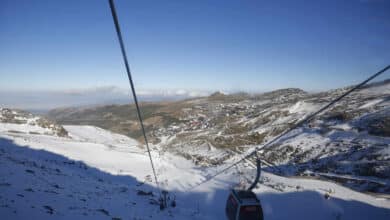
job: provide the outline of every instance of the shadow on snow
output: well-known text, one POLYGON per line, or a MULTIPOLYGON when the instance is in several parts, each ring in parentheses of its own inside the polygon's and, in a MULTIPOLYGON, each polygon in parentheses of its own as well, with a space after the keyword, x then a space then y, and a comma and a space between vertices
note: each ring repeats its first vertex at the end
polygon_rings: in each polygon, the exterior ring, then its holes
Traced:
MULTIPOLYGON (((331 198, 327 200, 319 193, 312 191, 299 191, 301 192, 279 193, 264 193, 258 195, 262 203, 266 220, 287 219, 352 219, 390 219, 390 209, 378 207, 357 201, 349 201, 336 198, 331 198)), ((161 212, 171 213, 169 214, 160 213, 158 205, 149 204, 149 201, 144 201, 147 206, 140 208, 140 213, 144 213, 145 219, 150 217, 150 213, 154 213, 154 217, 160 219, 196 219, 225 219, 224 209, 225 207, 225 201, 229 193, 229 189, 213 189, 206 192, 192 192, 170 191, 171 195, 176 195, 178 206, 161 212)), ((122 184, 134 189, 141 189, 145 191, 152 191, 157 195, 157 188, 147 184, 140 186, 140 182, 131 176, 113 175, 93 167, 87 165, 81 161, 77 161, 71 160, 63 156, 43 150, 38 150, 32 149, 27 146, 20 146, 8 139, 0 138, 0 157, 3 160, 9 159, 5 155, 28 155, 30 161, 44 161, 53 165, 52 169, 63 166, 74 166, 86 171, 79 171, 100 181, 122 184)), ((108 207, 103 208, 110 213, 122 213, 121 219, 129 219, 132 214, 126 214, 127 210, 115 211, 116 206, 126 207, 129 201, 139 200, 141 196, 137 195, 136 191, 129 190, 124 192, 124 198, 128 198, 128 201, 122 200, 116 201, 108 207), (122 202, 127 204, 117 204, 122 202)), ((56 198, 59 202, 70 199, 71 204, 79 202, 75 195, 74 200, 63 194, 58 194, 56 198)), ((75 192, 82 191, 84 186, 78 182, 71 184, 73 188, 69 190, 75 192)), ((0 201, 4 202, 3 186, 0 186, 0 201)), ((0 168, 1 176, 5 176, 7 171, 0 168)), ((53 217, 66 219, 67 217, 54 215, 53 217)), ((0 208, 0 213, 1 217, 4 209, 0 208)), ((147 196, 140 199, 148 200, 147 196)), ((87 216, 78 216, 83 219, 87 216)), ((27 188, 32 186, 25 185, 24 187, 27 188)), ((30 178, 35 178, 32 174, 30 178)), ((153 199, 158 199, 155 195, 153 199)), ((26 162, 19 161, 21 164, 26 162)), ((100 201, 91 201, 97 203, 100 201)), ((56 203, 51 206, 55 207, 56 203)), ((106 215, 104 219, 108 219, 106 215)))

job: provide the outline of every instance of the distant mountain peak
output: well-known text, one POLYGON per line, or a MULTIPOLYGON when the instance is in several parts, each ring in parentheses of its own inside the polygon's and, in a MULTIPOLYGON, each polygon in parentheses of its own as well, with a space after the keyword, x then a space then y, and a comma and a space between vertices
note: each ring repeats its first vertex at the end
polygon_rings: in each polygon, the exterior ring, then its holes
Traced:
POLYGON ((227 94, 224 93, 220 91, 217 91, 213 93, 208 97, 218 97, 222 96, 223 97, 227 95, 227 94))

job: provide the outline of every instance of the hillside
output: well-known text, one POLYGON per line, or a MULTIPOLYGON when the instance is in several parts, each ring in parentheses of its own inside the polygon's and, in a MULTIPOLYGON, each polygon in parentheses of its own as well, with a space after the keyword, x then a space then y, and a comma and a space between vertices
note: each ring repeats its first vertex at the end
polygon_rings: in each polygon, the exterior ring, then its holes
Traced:
MULTIPOLYGON (((145 103, 141 106, 148 136, 161 152, 168 151, 194 161, 196 165, 206 167, 224 164, 228 159, 249 151, 255 147, 263 144, 309 114, 320 108, 349 88, 342 88, 314 94, 297 89, 283 89, 266 93, 253 95, 242 93, 228 95, 216 92, 210 96, 175 102, 145 103)), ((294 131, 292 135, 280 141, 275 145, 262 151, 261 155, 264 160, 277 166, 265 169, 276 174, 291 176, 308 176, 321 179, 330 179, 356 190, 390 194, 389 178, 390 156, 389 148, 390 144, 390 80, 369 85, 349 96, 305 126, 294 131)), ((139 126, 133 105, 117 105, 83 109, 59 109, 49 112, 48 116, 59 123, 68 124, 94 125, 141 140, 139 126)))
POLYGON ((68 135, 67 131, 60 125, 43 117, 34 116, 34 115, 30 113, 25 111, 6 108, 0 108, 0 123, 2 123, 0 130, 8 132, 20 133, 39 134, 54 135, 62 137, 67 137, 68 135))

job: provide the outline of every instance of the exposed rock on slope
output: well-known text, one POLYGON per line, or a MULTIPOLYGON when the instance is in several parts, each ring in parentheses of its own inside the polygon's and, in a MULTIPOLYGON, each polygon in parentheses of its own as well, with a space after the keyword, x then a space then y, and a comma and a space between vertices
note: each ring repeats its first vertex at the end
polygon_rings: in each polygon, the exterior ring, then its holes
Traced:
POLYGON ((62 137, 68 136, 67 131, 60 125, 43 117, 38 116, 34 116, 33 114, 23 111, 19 110, 15 110, 7 108, 0 108, 0 122, 5 124, 1 129, 6 130, 6 129, 10 132, 22 132, 34 134, 43 134, 54 135, 62 137))

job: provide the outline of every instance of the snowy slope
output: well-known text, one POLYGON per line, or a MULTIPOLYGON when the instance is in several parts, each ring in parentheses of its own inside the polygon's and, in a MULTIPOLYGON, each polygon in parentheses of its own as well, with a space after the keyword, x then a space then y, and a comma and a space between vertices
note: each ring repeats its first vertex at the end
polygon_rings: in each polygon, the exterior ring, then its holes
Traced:
MULTIPOLYGON (((156 195, 158 191, 152 181, 150 163, 146 153, 135 140, 92 126, 64 126, 70 137, 60 137, 53 135, 8 132, 4 129, 0 131, 0 216, 4 219, 224 219, 224 207, 229 188, 247 180, 255 172, 249 164, 243 164, 216 178, 201 185, 197 185, 223 166, 207 168, 198 168, 190 161, 166 152, 162 153, 152 152, 159 179, 164 189, 168 189, 172 196, 176 196, 178 207, 160 211, 157 205, 150 204, 158 197, 149 195, 138 195, 152 191, 156 195)), ((305 178, 286 178, 263 172, 261 185, 255 190, 262 202, 266 219, 390 219, 390 201, 353 191, 333 183, 305 178), (324 193, 331 193, 330 199, 324 199, 324 193)), ((231 157, 228 162, 238 159, 238 157, 231 157)), ((8 126, 0 122, 0 127, 8 126)))
MULTIPOLYGON (((141 107, 144 114, 144 120, 148 138, 162 154, 169 152, 193 161, 197 167, 209 168, 222 165, 230 160, 266 143, 288 129, 302 119, 315 112, 352 87, 348 87, 317 93, 308 93, 298 89, 283 89, 261 94, 229 94, 215 93, 209 96, 174 102, 143 103, 141 107)), ((353 92, 326 111, 318 115, 310 122, 295 130, 293 134, 263 150, 262 158, 275 166, 266 170, 275 174, 289 176, 309 176, 324 180, 331 180, 350 188, 362 192, 390 194, 390 155, 386 149, 390 148, 390 80, 373 83, 353 92)), ((74 108, 54 110, 47 115, 63 124, 93 125, 138 139, 142 138, 134 105, 109 105, 83 109, 74 108)))

